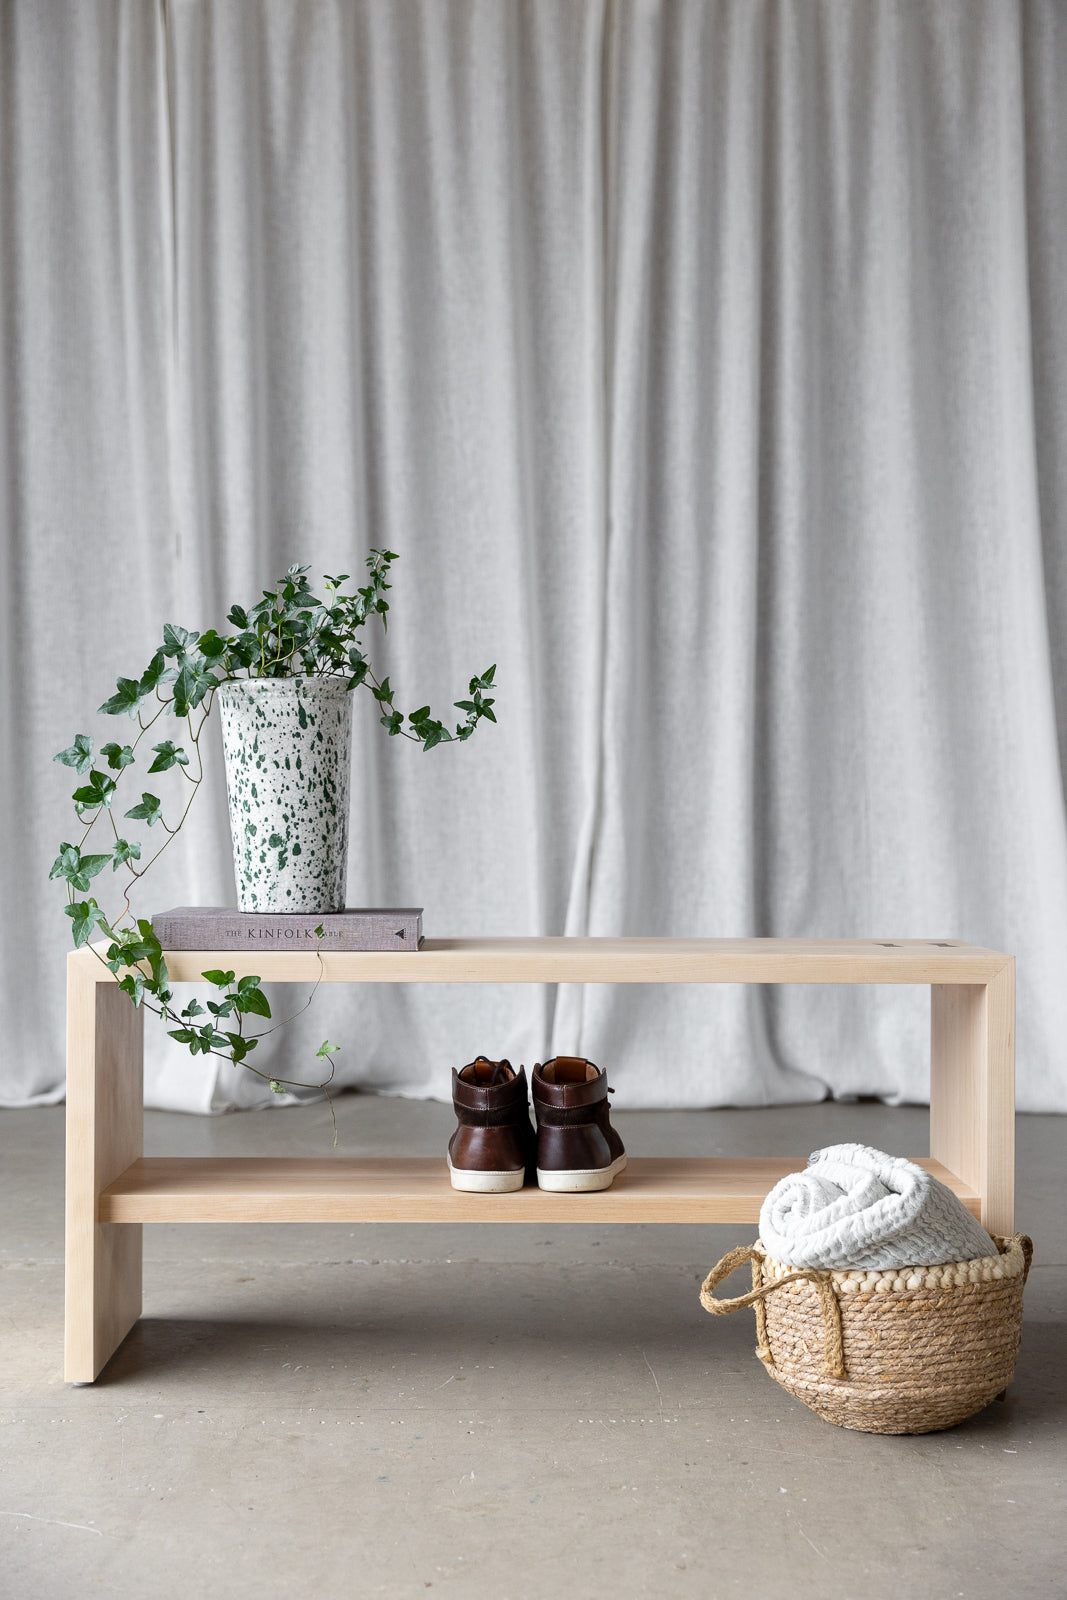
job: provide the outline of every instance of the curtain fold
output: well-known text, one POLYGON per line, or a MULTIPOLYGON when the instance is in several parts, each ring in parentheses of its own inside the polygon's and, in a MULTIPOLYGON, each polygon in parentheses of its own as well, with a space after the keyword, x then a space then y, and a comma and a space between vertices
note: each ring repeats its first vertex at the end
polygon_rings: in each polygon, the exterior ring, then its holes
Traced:
MULTIPOLYGON (((960 937, 1018 954, 1019 1105, 1067 1111, 1067 830, 1065 822, 1067 296, 1060 267, 1067 241, 1067 24, 1055 0, 531 0, 273 0, 10 3, 0 6, 0 484, 5 834, 0 1104, 61 1097, 65 920, 47 869, 71 826, 66 772, 49 759, 79 731, 114 736, 94 714, 116 677, 142 670, 165 620, 214 627, 294 561, 356 574, 370 545, 398 551, 389 634, 367 642, 406 703, 445 708, 496 660, 500 725, 428 756, 384 738, 370 697, 357 703, 349 903, 423 904, 429 934, 549 933, 960 937)), ((906 988, 514 986, 331 988, 263 1053, 300 1076, 328 1033, 343 1084, 445 1098, 451 1069, 479 1053, 530 1063, 554 1051, 592 1055, 631 1105, 753 1104, 861 1094, 926 1098, 926 995, 906 988)), ((154 872, 141 913, 233 896, 220 752, 213 740, 206 789, 185 835, 154 872)), ((199 1111, 263 1100, 251 1078, 193 1060, 149 1027, 150 1102, 199 1111)))

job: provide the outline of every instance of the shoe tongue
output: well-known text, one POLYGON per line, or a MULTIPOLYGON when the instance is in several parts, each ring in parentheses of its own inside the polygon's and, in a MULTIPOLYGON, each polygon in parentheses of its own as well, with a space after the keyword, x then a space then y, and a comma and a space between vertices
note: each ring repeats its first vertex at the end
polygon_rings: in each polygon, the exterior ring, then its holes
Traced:
POLYGON ((542 1070, 542 1076, 546 1082, 557 1084, 582 1084, 595 1080, 599 1075, 598 1069, 590 1062, 583 1058, 557 1057, 551 1063, 547 1063, 542 1070))
POLYGON ((493 1062, 483 1057, 479 1057, 473 1062, 462 1068, 458 1075, 460 1080, 483 1088, 505 1084, 511 1081, 515 1075, 511 1065, 506 1059, 498 1062, 493 1062))

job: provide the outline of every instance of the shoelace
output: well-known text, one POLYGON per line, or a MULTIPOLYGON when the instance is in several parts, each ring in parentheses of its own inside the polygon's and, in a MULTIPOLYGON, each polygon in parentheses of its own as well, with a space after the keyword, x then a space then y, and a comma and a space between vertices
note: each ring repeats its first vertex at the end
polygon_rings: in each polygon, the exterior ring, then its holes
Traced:
POLYGON ((475 1058, 475 1063, 485 1063, 493 1068, 489 1081, 488 1088, 497 1085, 498 1081, 502 1083, 507 1081, 503 1074, 503 1069, 507 1068, 510 1072, 510 1063, 505 1059, 498 1062, 493 1062, 482 1054, 475 1058))

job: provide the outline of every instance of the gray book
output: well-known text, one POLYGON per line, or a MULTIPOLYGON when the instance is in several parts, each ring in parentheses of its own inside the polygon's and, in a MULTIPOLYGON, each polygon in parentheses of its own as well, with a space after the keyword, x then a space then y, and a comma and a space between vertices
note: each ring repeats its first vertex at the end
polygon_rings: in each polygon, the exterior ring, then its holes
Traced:
POLYGON ((422 908, 349 908, 335 913, 246 913, 224 907, 184 906, 160 913, 152 918, 153 931, 165 950, 231 949, 333 951, 417 951, 422 940, 422 908), (321 937, 314 932, 317 927, 324 929, 321 937))

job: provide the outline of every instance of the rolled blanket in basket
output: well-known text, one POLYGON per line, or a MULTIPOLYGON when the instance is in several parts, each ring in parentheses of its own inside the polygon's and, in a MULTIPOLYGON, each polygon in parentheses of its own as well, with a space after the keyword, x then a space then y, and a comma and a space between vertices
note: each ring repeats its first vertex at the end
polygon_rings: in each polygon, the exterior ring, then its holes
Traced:
POLYGON ((911 1265, 928 1265, 997 1255, 990 1236, 948 1187, 911 1161, 857 1144, 840 1144, 812 1153, 806 1171, 783 1178, 766 1196, 760 1214, 760 1238, 768 1253, 785 1264, 830 1269, 864 1268, 874 1270, 911 1265))

